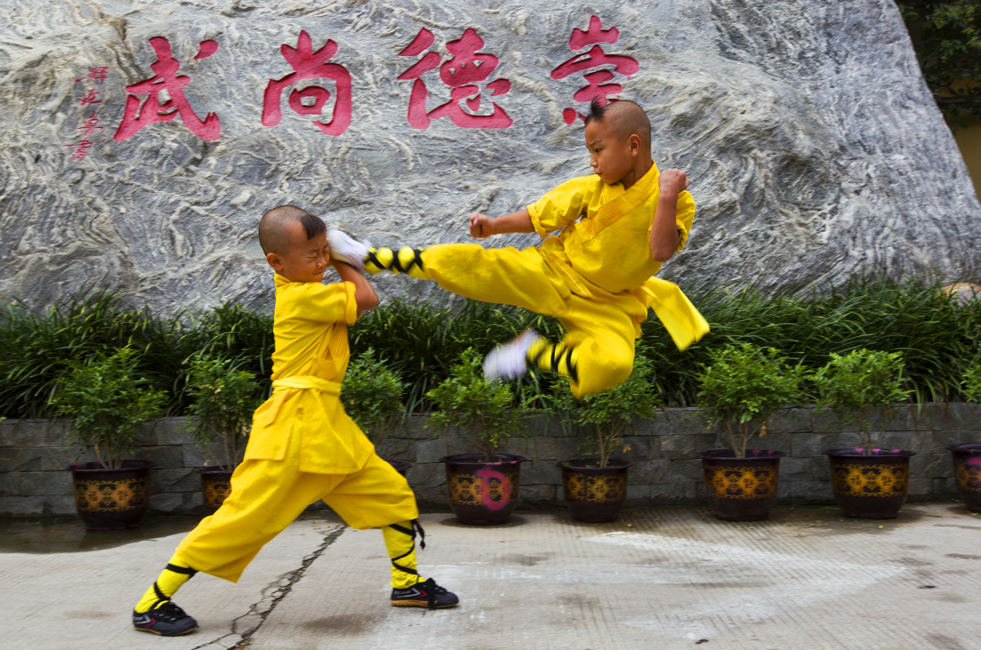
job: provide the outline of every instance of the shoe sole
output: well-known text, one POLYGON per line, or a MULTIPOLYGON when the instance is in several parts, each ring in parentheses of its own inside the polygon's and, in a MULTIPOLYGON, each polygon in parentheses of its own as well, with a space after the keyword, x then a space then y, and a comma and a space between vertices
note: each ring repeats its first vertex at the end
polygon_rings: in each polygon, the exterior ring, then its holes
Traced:
POLYGON ((179 636, 183 635, 188 634, 197 630, 197 626, 190 628, 187 630, 173 634, 165 635, 158 631, 151 629, 134 626, 134 630, 141 631, 151 633, 160 636, 179 636))
MULTIPOLYGON (((427 601, 408 600, 404 601, 391 601, 392 606, 399 607, 419 607, 428 608, 428 604, 427 601)), ((437 605, 432 609, 439 609, 456 607, 459 603, 456 603, 448 605, 437 605)))

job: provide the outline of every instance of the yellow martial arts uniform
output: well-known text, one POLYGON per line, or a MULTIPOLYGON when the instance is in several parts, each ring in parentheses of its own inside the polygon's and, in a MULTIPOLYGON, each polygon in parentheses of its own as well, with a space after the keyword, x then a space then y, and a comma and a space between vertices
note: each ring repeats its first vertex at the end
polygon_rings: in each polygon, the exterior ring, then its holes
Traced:
POLYGON ((415 572, 414 521, 418 515, 414 494, 405 479, 391 465, 375 455, 374 447, 343 409, 339 399, 341 384, 350 357, 346 327, 357 319, 354 284, 350 283, 331 284, 292 282, 277 273, 274 321, 273 395, 257 409, 243 462, 237 467, 231 478, 231 493, 214 515, 206 518, 181 542, 169 566, 137 607, 138 613, 168 598, 188 577, 181 578, 181 569, 186 567, 235 582, 263 545, 280 533, 308 506, 321 498, 352 528, 363 529, 401 524, 383 535, 393 562, 393 588, 406 588, 421 580, 415 572))
MULTIPOLYGON (((536 231, 545 239, 541 247, 486 249, 476 244, 436 245, 419 254, 426 273, 444 289, 475 300, 513 305, 558 318, 567 332, 560 346, 550 346, 550 356, 564 357, 564 368, 574 367, 572 391, 578 397, 605 391, 625 381, 632 369, 635 339, 641 335, 640 324, 646 320, 648 308, 653 309, 681 350, 686 348, 710 330, 707 323, 676 285, 652 276, 662 267, 650 253, 649 238, 659 196, 657 167, 653 163, 649 172, 626 191, 621 184, 607 185, 596 175, 573 178, 527 207, 536 231), (559 236, 548 234, 561 228, 559 236)), ((696 208, 692 196, 686 191, 679 196, 677 214, 678 252, 685 246, 696 208)), ((541 367, 555 369, 559 360, 539 359, 541 367)))

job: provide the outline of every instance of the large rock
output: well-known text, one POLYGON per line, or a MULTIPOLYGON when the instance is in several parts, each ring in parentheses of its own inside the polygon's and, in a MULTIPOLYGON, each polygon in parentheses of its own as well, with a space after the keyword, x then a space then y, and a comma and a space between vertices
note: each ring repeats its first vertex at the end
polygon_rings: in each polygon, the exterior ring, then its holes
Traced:
MULTIPOLYGON (((654 157, 659 165, 686 168, 699 209, 688 248, 664 267, 662 275, 699 288, 748 279, 771 291, 794 284, 841 283, 860 270, 884 270, 895 277, 938 271, 949 279, 981 280, 978 200, 953 139, 922 80, 904 25, 893 1, 681 0, 604 2, 575 9, 557 0, 482 2, 459 0, 330 3, 277 0, 185 0, 180 3, 118 1, 4 0, 0 59, 0 155, 3 185, 0 197, 0 293, 38 307, 87 286, 118 287, 167 310, 211 305, 226 299, 266 306, 273 286, 257 244, 256 223, 262 212, 284 202, 299 204, 374 242, 421 245, 466 240, 465 219, 473 209, 502 214, 519 208, 567 178, 589 172, 580 121, 567 126, 562 111, 586 106, 573 100, 587 69, 555 81, 550 72, 575 55, 568 44, 574 28, 586 30, 591 14, 620 29, 618 41, 600 43, 606 53, 632 57, 640 70, 612 80, 647 109, 654 125, 654 157), (511 91, 491 97, 504 83, 484 89, 479 114, 490 114, 495 101, 514 123, 507 129, 463 129, 446 117, 432 120, 428 130, 411 128, 407 118, 413 82, 396 78, 432 50, 449 61, 446 43, 460 38, 471 27, 500 62, 479 85, 507 78, 511 91), (263 126, 263 91, 292 71, 279 47, 296 46, 302 29, 310 35, 314 51, 331 38, 338 48, 330 63, 342 65, 352 78, 353 115, 346 131, 340 115, 332 126, 342 134, 327 135, 289 107, 289 91, 278 94, 283 116, 275 126, 263 126), (190 82, 183 90, 198 119, 213 111, 221 123, 207 122, 194 134, 183 117, 146 126, 125 140, 112 139, 123 119, 127 85, 150 79, 158 57, 149 40, 165 37, 190 82), (104 129, 91 132, 85 158, 79 161, 80 128, 93 111, 104 129), (411 56, 399 56, 424 27, 434 35, 434 45, 411 56), (100 65, 108 68, 105 81, 81 78, 100 65)), ((422 76, 430 94, 428 111, 449 100, 450 88, 433 69, 422 76)), ((489 245, 531 245, 537 236, 517 235, 490 240, 489 245)), ((391 277, 380 285, 389 295, 419 284, 391 277)), ((339 96, 335 83, 319 79, 298 85, 319 84, 339 96)), ((335 103, 332 96, 322 111, 328 123, 335 103)), ((314 89, 301 104, 319 99, 314 89)))

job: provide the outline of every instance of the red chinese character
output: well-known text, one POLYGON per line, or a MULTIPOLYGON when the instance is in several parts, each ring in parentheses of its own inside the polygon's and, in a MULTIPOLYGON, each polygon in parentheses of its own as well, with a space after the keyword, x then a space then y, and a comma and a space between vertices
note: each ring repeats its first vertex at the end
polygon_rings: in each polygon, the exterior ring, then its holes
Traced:
POLYGON ((90 88, 80 102, 80 105, 92 105, 102 103, 103 100, 99 99, 100 92, 90 88))
MULTIPOLYGON (((281 54, 295 71, 277 80, 270 80, 265 90, 262 117, 262 125, 267 126, 277 125, 281 120, 281 93, 290 86, 306 79, 329 79, 336 83, 336 96, 331 120, 325 123, 317 120, 311 120, 324 134, 334 136, 344 133, 350 125, 352 113, 352 83, 350 74, 343 66, 327 62, 338 50, 337 44, 331 40, 314 53, 310 36, 304 31, 300 31, 296 49, 285 44, 281 45, 281 54)), ((327 89, 317 86, 310 86, 301 90, 294 89, 289 98, 289 106, 299 115, 320 115, 324 105, 332 95, 327 89)))
POLYGON ((89 118, 82 123, 84 124, 75 130, 83 130, 84 132, 82 137, 87 138, 93 134, 95 130, 103 130, 104 126, 98 126, 99 120, 94 109, 89 118))
MULTIPOLYGON (((203 122, 197 117, 183 93, 183 88, 191 82, 191 77, 177 74, 181 64, 173 58, 169 41, 162 37, 153 37, 149 41, 159 59, 149 67, 157 74, 153 77, 126 87, 128 93, 123 118, 113 138, 120 142, 134 135, 146 126, 159 122, 169 122, 179 115, 185 124, 192 132, 205 141, 216 141, 220 135, 220 121, 216 114, 209 112, 203 122), (160 97, 161 91, 167 91, 170 98, 161 104, 160 97), (142 105, 136 94, 149 95, 142 105)), ((200 44, 200 52, 195 58, 206 58, 218 50, 215 41, 205 41, 200 44)))
POLYGON ((108 77, 108 67, 96 67, 91 70, 88 75, 78 79, 76 79, 76 83, 84 80, 85 79, 89 79, 98 80, 100 85, 102 85, 104 80, 108 77))
MULTIPOLYGON (((622 86, 615 83, 606 83, 613 80, 616 72, 629 78, 639 70, 639 63, 631 57, 606 54, 598 43, 616 43, 619 37, 619 31, 614 27, 603 30, 601 20, 595 15, 590 18, 588 30, 573 29, 569 42, 569 48, 574 51, 593 45, 589 51, 580 53, 556 67, 551 73, 552 79, 559 80, 581 71, 608 65, 613 66, 613 70, 605 69, 585 74, 583 78, 587 85, 580 88, 572 97, 578 102, 589 102, 598 97, 603 105, 607 104, 608 97, 618 95, 622 90, 622 86)), ((572 107, 563 110, 563 117, 566 124, 572 124, 577 118, 584 119, 584 115, 578 114, 572 107)))
MULTIPOLYGON (((499 63, 498 57, 488 54, 478 54, 485 43, 473 29, 467 28, 459 40, 448 42, 446 46, 452 57, 440 66, 441 57, 435 52, 429 52, 407 70, 398 76, 399 80, 414 80, 408 111, 408 122, 415 129, 427 129, 431 120, 447 116, 455 125, 465 128, 496 129, 510 127, 514 122, 501 107, 492 102, 493 113, 486 115, 475 114, 480 110, 482 90, 478 83, 484 83, 499 63), (452 88, 449 101, 426 113, 428 91, 420 76, 439 66, 441 80, 452 88), (461 105, 464 100, 468 111, 461 105)), ((433 34, 423 27, 410 45, 400 52, 398 56, 417 56, 432 46, 435 40, 433 34)), ((491 97, 508 93, 511 87, 510 80, 501 78, 484 84, 484 88, 491 91, 491 97)))
POLYGON ((86 138, 77 143, 62 145, 68 147, 76 147, 72 155, 72 158, 79 161, 84 160, 88 151, 94 144, 86 138))

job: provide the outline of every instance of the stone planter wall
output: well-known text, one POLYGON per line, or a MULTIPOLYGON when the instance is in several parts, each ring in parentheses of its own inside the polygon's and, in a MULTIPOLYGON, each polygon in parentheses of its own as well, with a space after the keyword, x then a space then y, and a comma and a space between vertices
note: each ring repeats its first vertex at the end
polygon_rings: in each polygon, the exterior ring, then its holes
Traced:
MULTIPOLYGON (((698 452, 727 446, 719 432, 706 427, 704 414, 699 409, 667 409, 652 421, 639 422, 623 441, 628 450, 617 455, 635 463, 630 471, 628 505, 702 504, 705 498, 698 452)), ((54 420, 9 420, 0 422, 0 517, 30 517, 74 514, 70 474, 63 469, 71 462, 95 459, 91 450, 64 447, 64 425, 54 420)), ((981 441, 981 414, 976 407, 963 404, 927 405, 918 416, 915 409, 903 409, 889 418, 878 445, 885 448, 906 448, 918 452, 911 460, 910 501, 944 500, 956 497, 948 444, 981 441)), ((788 409, 769 422, 768 435, 751 446, 785 451, 789 455, 781 463, 780 502, 798 504, 833 504, 827 458, 820 453, 827 448, 860 446, 858 433, 840 431, 831 417, 809 408, 788 409)), ((139 459, 153 460, 151 509, 157 513, 195 514, 201 511, 200 479, 193 469, 213 463, 220 453, 219 447, 197 448, 182 429, 184 418, 168 418, 148 427, 141 438, 139 459)), ((413 462, 408 478, 423 508, 446 508, 445 474, 440 456, 475 450, 467 439, 452 435, 436 438, 423 417, 414 417, 404 429, 378 446, 381 456, 413 462)), ((529 438, 513 440, 506 450, 532 459, 522 467, 521 508, 562 506, 561 474, 555 462, 579 457, 575 438, 566 435, 557 421, 541 417, 529 422, 529 438)))

